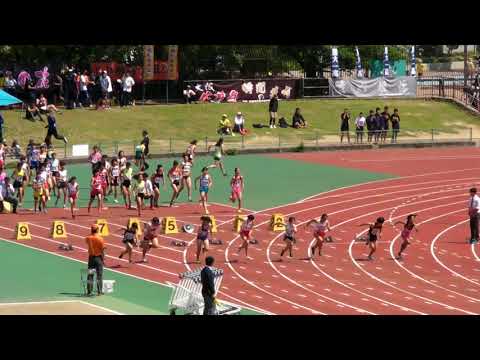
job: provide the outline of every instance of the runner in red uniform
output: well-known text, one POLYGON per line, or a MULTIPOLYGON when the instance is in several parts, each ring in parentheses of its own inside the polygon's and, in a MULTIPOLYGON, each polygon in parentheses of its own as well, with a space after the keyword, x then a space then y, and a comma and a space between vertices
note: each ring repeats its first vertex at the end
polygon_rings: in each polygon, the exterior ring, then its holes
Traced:
POLYGON ((394 225, 400 224, 404 225, 404 229, 402 230, 401 237, 403 241, 401 245, 400 251, 398 253, 397 258, 398 260, 402 260, 402 254, 409 244, 410 244, 411 234, 414 229, 418 232, 418 228, 416 226, 414 222, 417 215, 418 214, 411 214, 409 215, 408 215, 405 223, 400 221, 396 222, 394 225))
POLYGON ((313 219, 306 224, 306 228, 307 228, 314 223, 314 235, 315 241, 311 249, 311 254, 310 258, 313 258, 316 248, 318 248, 318 253, 320 257, 321 255, 322 248, 324 241, 325 243, 326 232, 330 230, 330 225, 328 219, 328 214, 322 214, 320 221, 313 219))
POLYGON ((248 215, 247 219, 242 225, 240 231, 240 237, 243 241, 241 246, 237 249, 239 253, 242 249, 245 249, 245 254, 248 259, 253 259, 249 257, 248 256, 248 249, 249 241, 251 238, 251 234, 254 226, 254 222, 255 218, 253 215, 248 215))
POLYGON ((143 250, 142 255, 142 262, 147 263, 146 256, 148 252, 152 248, 159 248, 157 231, 160 229, 160 222, 158 217, 154 217, 150 224, 146 224, 144 230, 144 234, 143 239, 140 244, 140 246, 143 250))
POLYGON ((103 178, 101 177, 100 172, 99 170, 95 170, 95 171, 91 179, 91 186, 90 199, 88 205, 88 213, 90 213, 91 205, 95 199, 96 197, 98 200, 98 210, 100 213, 103 206, 103 190, 102 186, 103 182, 103 178))
POLYGON ((244 186, 244 180, 243 176, 241 176, 239 168, 235 168, 235 172, 233 177, 232 178, 230 183, 231 187, 231 193, 230 200, 234 203, 237 199, 238 201, 238 212, 241 212, 242 206, 242 198, 244 186))

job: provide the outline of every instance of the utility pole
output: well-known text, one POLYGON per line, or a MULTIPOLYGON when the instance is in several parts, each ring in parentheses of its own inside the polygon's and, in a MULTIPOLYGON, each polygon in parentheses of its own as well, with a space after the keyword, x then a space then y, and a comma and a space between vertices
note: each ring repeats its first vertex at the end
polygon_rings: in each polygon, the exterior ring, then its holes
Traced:
POLYGON ((468 45, 463 45, 464 47, 464 87, 468 86, 467 85, 468 73, 468 45))

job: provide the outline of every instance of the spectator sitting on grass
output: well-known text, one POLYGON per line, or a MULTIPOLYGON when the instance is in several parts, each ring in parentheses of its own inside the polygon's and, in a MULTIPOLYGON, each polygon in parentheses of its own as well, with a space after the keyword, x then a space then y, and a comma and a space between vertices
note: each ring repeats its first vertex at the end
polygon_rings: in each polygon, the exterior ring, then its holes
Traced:
POLYGON ((240 133, 241 135, 245 135, 246 133, 245 125, 245 121, 244 117, 241 112, 238 112, 235 117, 234 120, 234 127, 233 132, 240 133))
POLYGON ((224 114, 223 113, 222 118, 219 123, 219 127, 217 131, 219 134, 230 135, 234 135, 232 132, 232 126, 231 122, 228 118, 226 114, 224 114))
POLYGON ((304 119, 302 114, 301 113, 300 108, 296 108, 295 112, 292 119, 292 127, 297 129, 300 128, 305 128, 307 127, 307 123, 304 119))
POLYGON ((38 108, 33 101, 32 103, 27 103, 26 110, 26 119, 33 120, 34 122, 36 115, 41 120, 39 121, 45 122, 45 121, 42 117, 40 112, 38 108))
POLYGON ((185 97, 185 102, 188 104, 192 103, 193 100, 194 102, 195 94, 196 96, 195 91, 192 90, 190 85, 187 85, 187 88, 183 91, 184 99, 185 97))

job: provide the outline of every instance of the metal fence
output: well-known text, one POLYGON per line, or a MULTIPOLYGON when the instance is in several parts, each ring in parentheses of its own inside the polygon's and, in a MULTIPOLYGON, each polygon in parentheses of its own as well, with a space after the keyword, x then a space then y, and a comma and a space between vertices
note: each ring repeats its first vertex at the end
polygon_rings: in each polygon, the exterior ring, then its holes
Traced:
MULTIPOLYGON (((391 129, 385 135, 385 141, 375 141, 375 133, 369 141, 368 131, 364 131, 361 136, 354 131, 344 134, 343 142, 340 141, 341 132, 317 132, 309 134, 295 134, 296 129, 284 129, 286 134, 264 137, 256 135, 242 136, 224 136, 224 146, 228 154, 233 154, 238 152, 275 151, 303 151, 303 148, 316 149, 351 145, 358 146, 369 144, 391 144, 393 134, 391 129)), ((480 139, 480 134, 474 134, 473 128, 463 128, 450 132, 434 129, 423 130, 415 129, 401 129, 398 133, 396 144, 426 144, 462 142, 471 142, 480 139)), ((154 156, 178 156, 185 151, 191 139, 179 138, 172 138, 163 139, 151 139, 150 146, 150 153, 154 156)), ((119 151, 124 151, 125 155, 130 157, 134 155, 137 142, 129 141, 114 141, 89 144, 89 150, 95 145, 100 147, 102 153, 111 157, 117 156, 119 151)), ((198 138, 197 153, 205 155, 208 151, 208 147, 215 144, 219 136, 198 138)), ((55 148, 55 152, 60 159, 72 159, 72 146, 62 144, 55 148)), ((15 157, 10 155, 7 160, 15 160, 15 157)))

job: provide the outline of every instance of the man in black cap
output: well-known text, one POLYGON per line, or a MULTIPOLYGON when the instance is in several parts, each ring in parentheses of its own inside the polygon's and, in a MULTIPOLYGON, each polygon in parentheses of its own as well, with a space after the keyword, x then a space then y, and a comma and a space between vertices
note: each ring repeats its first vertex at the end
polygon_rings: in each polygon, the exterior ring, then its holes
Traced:
POLYGON ((201 274, 202 290, 202 294, 204 301, 204 310, 203 315, 217 315, 215 300, 215 295, 214 274, 212 270, 212 267, 214 263, 214 259, 212 256, 208 256, 205 261, 206 265, 202 270, 200 276, 201 274))

